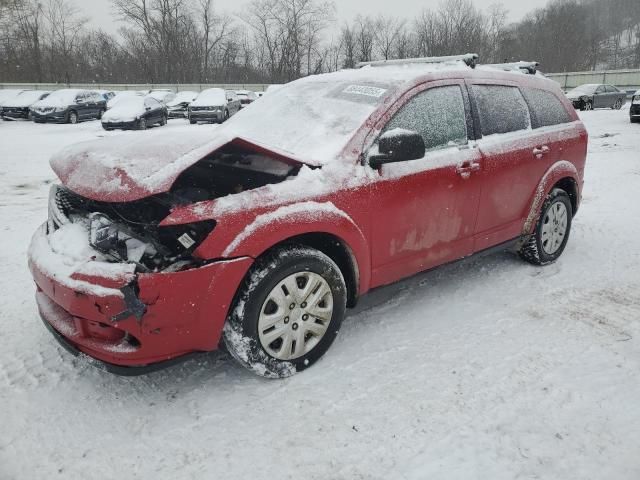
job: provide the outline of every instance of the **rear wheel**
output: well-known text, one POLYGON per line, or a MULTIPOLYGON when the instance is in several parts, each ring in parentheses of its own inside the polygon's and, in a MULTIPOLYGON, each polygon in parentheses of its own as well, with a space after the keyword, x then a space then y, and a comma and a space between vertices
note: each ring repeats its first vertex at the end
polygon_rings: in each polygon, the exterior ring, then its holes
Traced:
POLYGON ((543 205, 540 216, 533 235, 522 248, 519 253, 523 259, 535 265, 545 265, 555 262, 562 254, 568 241, 572 224, 573 210, 571 200, 567 192, 561 189, 554 189, 548 196, 543 205))
POLYGON ((618 99, 615 104, 614 107, 616 110, 620 110, 622 107, 622 99, 618 99))
POLYGON ((584 110, 589 111, 593 110, 593 103, 590 101, 586 101, 584 104, 584 110))
POLYGON ((280 248, 257 261, 240 289, 224 330, 224 341, 228 350, 242 365, 260 376, 271 378, 282 378, 287 377, 312 365, 329 349, 341 326, 346 307, 346 288, 344 278, 337 265, 329 257, 318 251, 307 247, 292 245, 280 248))

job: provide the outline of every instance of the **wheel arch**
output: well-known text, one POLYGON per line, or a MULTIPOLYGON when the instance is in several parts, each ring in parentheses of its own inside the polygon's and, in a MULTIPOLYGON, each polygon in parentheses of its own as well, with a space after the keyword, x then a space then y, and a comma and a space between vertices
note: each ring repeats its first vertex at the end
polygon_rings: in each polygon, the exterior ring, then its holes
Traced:
POLYGON ((350 309, 356 305, 359 297, 360 281, 360 270, 357 259, 352 249, 349 244, 335 234, 324 232, 311 232, 292 236, 277 243, 261 253, 258 257, 259 258, 269 255, 273 250, 291 245, 300 245, 309 247, 319 251, 326 255, 334 261, 341 271, 344 278, 347 289, 347 305, 350 309))
POLYGON ((543 204, 548 194, 555 188, 561 188, 567 192, 571 199, 574 217, 579 207, 581 194, 580 190, 579 175, 577 169, 573 163, 564 160, 556 163, 550 167, 542 178, 537 187, 530 202, 530 208, 523 229, 523 235, 529 235, 533 232, 543 204))

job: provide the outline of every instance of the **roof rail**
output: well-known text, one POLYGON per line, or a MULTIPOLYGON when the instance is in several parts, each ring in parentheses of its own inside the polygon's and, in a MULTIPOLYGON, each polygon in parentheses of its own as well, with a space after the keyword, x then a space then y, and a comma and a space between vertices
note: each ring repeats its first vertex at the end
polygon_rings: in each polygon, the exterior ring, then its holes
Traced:
POLYGON ((461 61, 471 68, 475 68, 476 67, 479 56, 478 54, 467 54, 463 55, 444 56, 436 57, 426 57, 418 58, 400 59, 362 62, 357 64, 355 68, 361 68, 367 66, 375 67, 396 65, 415 64, 433 64, 450 62, 461 61))
POLYGON ((534 75, 538 72, 539 62, 529 62, 521 61, 519 62, 506 63, 496 64, 488 64, 484 66, 486 66, 503 70, 508 71, 520 71, 523 73, 534 75))

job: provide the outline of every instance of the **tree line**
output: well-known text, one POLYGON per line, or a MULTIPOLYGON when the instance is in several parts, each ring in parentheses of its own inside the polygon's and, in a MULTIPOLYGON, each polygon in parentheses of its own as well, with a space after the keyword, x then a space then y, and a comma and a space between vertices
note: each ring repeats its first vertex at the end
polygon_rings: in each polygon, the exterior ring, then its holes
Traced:
POLYGON ((307 75, 353 67, 359 62, 377 59, 393 59, 477 52, 484 63, 521 60, 538 60, 548 72, 591 70, 605 68, 640 68, 640 11, 635 0, 551 0, 546 7, 532 11, 519 22, 508 23, 508 9, 498 3, 485 10, 477 9, 471 0, 444 0, 435 8, 397 15, 359 16, 349 21, 339 21, 334 2, 322 0, 252 0, 240 11, 233 14, 219 11, 212 0, 111 0, 113 12, 121 26, 117 35, 89 27, 87 19, 72 0, 0 0, 0 82, 95 83, 282 83, 307 75))

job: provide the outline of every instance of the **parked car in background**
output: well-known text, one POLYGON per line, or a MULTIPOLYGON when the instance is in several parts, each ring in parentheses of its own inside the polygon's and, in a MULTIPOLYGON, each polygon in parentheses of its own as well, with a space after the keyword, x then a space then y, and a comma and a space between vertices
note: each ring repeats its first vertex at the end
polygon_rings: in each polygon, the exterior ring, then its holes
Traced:
POLYGON ((245 90, 240 90, 235 92, 240 100, 241 105, 241 109, 247 106, 256 100, 257 100, 258 96, 253 91, 245 90))
POLYGON ((614 108, 619 110, 626 102, 626 93, 613 86, 606 84, 584 84, 570 91, 566 94, 569 99, 575 108, 581 110, 592 110, 596 108, 614 108))
MULTIPOLYGON (((582 196, 589 134, 557 84, 541 76, 483 66, 464 68, 478 57, 465 54, 463 64, 448 57, 442 64, 386 65, 306 77, 286 85, 280 94, 267 96, 214 131, 199 128, 176 136, 149 135, 146 140, 111 137, 75 145, 54 156, 49 163, 63 184, 51 187, 49 218, 33 235, 28 262, 37 287, 36 300, 46 326, 69 349, 92 357, 108 369, 132 375, 185 355, 226 347, 233 357, 250 370, 265 377, 286 377, 311 366, 327 352, 338 333, 347 308, 372 289, 484 251, 513 249, 526 261, 541 267, 557 261, 565 250, 582 196)), ((224 92, 204 92, 205 106, 223 108, 224 92)))
POLYGON ((24 91, 26 90, 22 89, 0 89, 0 106, 2 106, 4 102, 14 97, 24 91))
POLYGON ((115 92, 115 96, 106 102, 107 109, 110 109, 123 99, 136 96, 144 97, 147 94, 139 91, 129 90, 115 92))
POLYGON ((85 120, 96 119, 100 119, 106 110, 106 102, 101 94, 95 91, 72 89, 63 89, 54 92, 44 99, 34 104, 31 109, 33 121, 37 123, 53 122, 62 123, 70 123, 74 124, 85 120))
POLYGON ((166 106, 151 96, 130 96, 123 99, 105 113, 102 118, 102 125, 105 130, 122 129, 133 129, 144 130, 149 127, 155 125, 165 126, 167 122, 168 115, 166 106))
POLYGON ((630 111, 630 119, 631 123, 640 122, 640 91, 639 89, 632 97, 630 111))
POLYGON ((167 103, 169 118, 188 118, 188 108, 191 103, 197 98, 199 92, 191 91, 183 91, 177 93, 174 99, 167 103))
POLYGON ((168 90, 154 90, 149 93, 148 96, 153 98, 157 100, 165 105, 172 101, 176 98, 176 94, 172 91, 168 90))
POLYGON ((32 105, 48 96, 52 92, 39 90, 26 90, 7 100, 0 107, 0 117, 5 120, 26 119, 31 120, 32 115, 30 109, 32 105))
POLYGON ((98 94, 99 92, 107 102, 113 98, 114 98, 116 94, 114 91, 106 90, 98 90, 98 94))
POLYGON ((191 124, 195 124, 199 122, 220 123, 224 122, 240 110, 240 101, 235 92, 218 88, 213 88, 202 91, 198 96, 190 105, 188 111, 188 117, 191 124))

